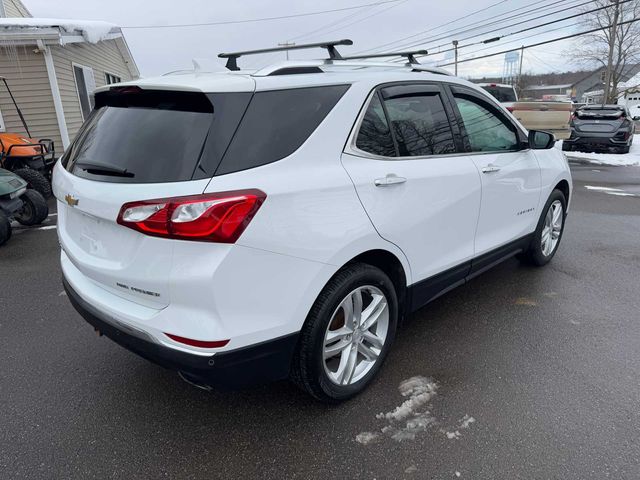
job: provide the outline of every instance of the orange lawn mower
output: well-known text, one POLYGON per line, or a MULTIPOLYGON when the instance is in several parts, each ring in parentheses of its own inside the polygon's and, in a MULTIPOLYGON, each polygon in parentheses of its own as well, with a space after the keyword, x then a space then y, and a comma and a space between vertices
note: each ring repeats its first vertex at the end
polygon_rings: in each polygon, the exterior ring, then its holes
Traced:
POLYGON ((56 160, 54 142, 50 139, 37 139, 32 138, 23 115, 11 91, 5 78, 0 76, 7 90, 24 128, 26 136, 15 133, 8 133, 0 132, 0 167, 13 172, 24 179, 29 187, 39 192, 46 198, 51 197, 51 173, 56 160))

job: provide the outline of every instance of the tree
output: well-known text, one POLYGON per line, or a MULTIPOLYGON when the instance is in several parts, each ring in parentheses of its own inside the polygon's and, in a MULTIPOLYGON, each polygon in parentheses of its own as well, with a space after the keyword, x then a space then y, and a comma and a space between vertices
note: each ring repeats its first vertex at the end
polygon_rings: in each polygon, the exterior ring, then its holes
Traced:
POLYGON ((582 25, 586 31, 602 27, 601 31, 579 37, 577 48, 573 53, 576 63, 587 66, 599 65, 606 70, 609 56, 610 41, 613 37, 613 50, 610 89, 610 94, 607 102, 615 103, 617 98, 618 86, 636 64, 640 63, 640 21, 621 25, 620 23, 640 17, 640 0, 633 0, 623 3, 618 3, 618 26, 614 32, 611 26, 614 22, 616 7, 616 0, 596 0, 581 8, 584 12, 601 7, 610 7, 594 12, 585 14, 582 25))

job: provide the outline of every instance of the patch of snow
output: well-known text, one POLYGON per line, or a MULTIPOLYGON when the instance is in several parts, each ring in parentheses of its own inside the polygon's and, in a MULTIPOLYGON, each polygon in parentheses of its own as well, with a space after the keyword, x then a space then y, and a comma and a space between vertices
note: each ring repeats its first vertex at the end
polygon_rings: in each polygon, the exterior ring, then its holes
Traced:
POLYGON ((408 474, 410 474, 416 472, 418 469, 416 465, 411 465, 405 469, 405 473, 408 474))
POLYGON ((470 424, 475 422, 476 421, 474 417, 472 417, 467 414, 466 414, 461 421, 462 422, 460 426, 460 428, 467 429, 465 428, 469 428, 470 424))
POLYGON ((96 43, 106 39, 110 33, 121 31, 118 26, 114 24, 102 21, 77 20, 69 19, 41 18, 0 18, 0 29, 13 29, 17 28, 28 29, 33 29, 58 27, 65 33, 71 34, 80 33, 87 42, 96 43))
POLYGON ((386 413, 379 413, 375 418, 399 421, 403 420, 415 414, 417 410, 427 404, 436 393, 437 385, 429 378, 419 376, 413 377, 402 382, 399 386, 399 391, 403 397, 410 397, 404 402, 393 410, 386 413))
POLYGON ((359 434, 358 434, 355 439, 358 443, 365 444, 369 444, 377 441, 379 437, 379 434, 371 432, 363 432, 359 434))
MULTIPOLYGON (((431 413, 432 406, 430 402, 437 393, 438 385, 433 379, 422 376, 415 376, 401 382, 398 389, 402 397, 409 397, 395 408, 385 413, 376 414, 376 419, 384 420, 388 423, 379 430, 381 434, 399 442, 415 439, 418 433, 423 432, 432 426, 437 425, 437 420, 431 413)), ((467 429, 476 420, 468 414, 458 421, 459 425, 450 431, 443 429, 439 430, 451 439, 461 437, 459 429, 467 429)), ((356 435, 356 441, 362 444, 367 444, 379 440, 379 433, 364 432, 356 435)))
MULTIPOLYGON (((564 152, 569 160, 583 160, 596 165, 619 166, 640 166, 640 142, 634 142, 631 146, 630 152, 626 154, 598 153, 572 152, 564 152)), ((562 141, 558 141, 556 144, 556 148, 562 149, 562 141)))
POLYGON ((603 192, 610 195, 619 196, 633 197, 638 196, 632 193, 624 192, 611 192, 607 191, 609 192, 603 192))
POLYGON ((610 192, 621 192, 622 190, 615 188, 599 186, 586 185, 585 188, 589 190, 597 191, 610 192))

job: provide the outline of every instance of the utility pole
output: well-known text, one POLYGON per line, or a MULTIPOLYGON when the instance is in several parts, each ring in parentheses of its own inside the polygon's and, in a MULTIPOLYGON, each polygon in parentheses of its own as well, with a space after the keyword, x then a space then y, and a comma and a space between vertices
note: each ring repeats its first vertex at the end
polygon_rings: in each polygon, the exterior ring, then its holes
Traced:
POLYGON ((452 43, 454 47, 455 68, 455 76, 459 75, 458 74, 458 43, 460 43, 456 40, 453 40, 452 43))
MULTIPOLYGON (((285 41, 287 42, 279 43, 278 42, 278 46, 287 47, 291 47, 295 46, 295 42, 291 42, 285 41)), ((286 50, 286 60, 289 60, 289 50, 286 50)))
POLYGON ((522 95, 523 86, 521 82, 522 74, 523 63, 524 49, 524 45, 522 45, 520 51, 519 66, 519 70, 516 84, 518 88, 518 96, 522 95))
POLYGON ((609 45, 608 60, 605 79, 603 101, 603 105, 608 102, 611 92, 611 85, 614 49, 616 40, 619 15, 619 0, 610 0, 615 3, 614 15, 609 36, 609 45))

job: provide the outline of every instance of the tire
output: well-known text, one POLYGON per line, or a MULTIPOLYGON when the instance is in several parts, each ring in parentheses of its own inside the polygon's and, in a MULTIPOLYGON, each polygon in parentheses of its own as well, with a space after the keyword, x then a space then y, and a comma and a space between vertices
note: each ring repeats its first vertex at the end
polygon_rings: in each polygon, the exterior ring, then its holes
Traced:
MULTIPOLYGON (((545 204, 531 243, 528 250, 523 257, 527 262, 537 266, 544 266, 553 258, 559 247, 563 234, 565 225, 567 204, 565 196, 561 191, 557 189, 553 191, 545 204), (558 201, 562 208, 560 219, 561 222, 559 231, 553 226, 549 241, 553 242, 553 232, 557 231, 557 240, 549 252, 543 245, 542 238, 547 226, 549 212, 552 206, 558 206, 558 201)), ((555 226, 557 222, 552 222, 555 226)), ((554 213, 551 213, 552 218, 554 213)))
POLYGON ((618 151, 618 153, 623 154, 628 154, 630 151, 630 146, 624 146, 626 147, 621 147, 618 151))
MULTIPOLYGON (((332 278, 322 291, 315 302, 302 328, 290 375, 292 381, 316 399, 328 403, 338 403, 353 397, 365 389, 380 369, 395 337, 398 320, 398 302, 394 285, 386 274, 377 268, 366 264, 357 263, 345 267, 332 278), (381 300, 376 305, 383 305, 386 300, 386 307, 373 308, 377 320, 370 329, 352 329, 353 335, 343 333, 350 331, 347 320, 347 313, 341 305, 353 305, 353 295, 358 296, 358 291, 361 299, 364 313, 372 305, 375 299, 381 300), (339 369, 345 359, 355 358, 356 365, 353 369, 339 369), (338 352, 325 361, 325 347, 338 352), (327 342, 326 337, 332 331, 337 339, 336 343, 327 342), (370 341, 372 334, 382 346, 375 347, 370 341), (347 379, 347 373, 340 383, 340 371, 353 372, 347 379), (360 353, 361 348, 369 355, 377 353, 377 358, 360 353)), ((349 365, 348 359, 344 364, 349 365)))
POLYGON ((12 230, 11 224, 8 218, 4 212, 0 211, 0 246, 4 245, 7 241, 11 238, 12 230))
POLYGON ((52 193, 50 182, 39 172, 33 169, 27 168, 21 168, 12 172, 24 179, 28 184, 28 188, 36 190, 46 199, 50 197, 52 193))
POLYGON ((571 151, 573 150, 572 145, 568 144, 564 142, 563 141, 562 147, 562 151, 571 151))
POLYGON ((24 204, 21 210, 14 215, 15 219, 22 225, 29 226, 40 224, 47 218, 49 212, 47 202, 39 192, 35 190, 29 189, 20 197, 24 204))

